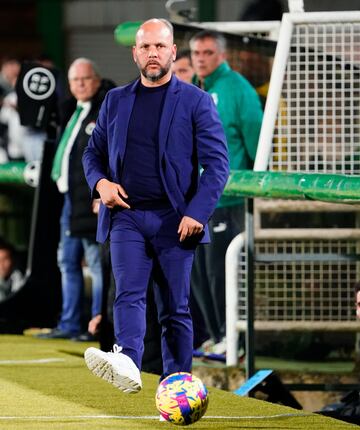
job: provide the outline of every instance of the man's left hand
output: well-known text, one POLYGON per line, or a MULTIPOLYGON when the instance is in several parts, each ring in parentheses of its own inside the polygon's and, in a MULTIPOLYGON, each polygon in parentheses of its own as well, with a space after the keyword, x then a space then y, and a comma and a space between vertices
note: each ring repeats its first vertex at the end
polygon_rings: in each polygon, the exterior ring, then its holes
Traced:
POLYGON ((203 231, 204 226, 193 218, 186 216, 184 216, 181 221, 179 225, 178 232, 180 235, 180 242, 184 241, 186 238, 194 235, 199 234, 203 231))

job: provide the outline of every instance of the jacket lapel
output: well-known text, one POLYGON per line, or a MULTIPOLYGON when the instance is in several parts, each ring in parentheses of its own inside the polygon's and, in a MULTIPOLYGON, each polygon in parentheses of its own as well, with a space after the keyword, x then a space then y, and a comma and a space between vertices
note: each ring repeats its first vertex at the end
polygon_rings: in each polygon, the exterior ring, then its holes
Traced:
POLYGON ((122 97, 126 98, 126 102, 122 99, 120 99, 118 112, 117 116, 116 127, 116 131, 114 134, 117 143, 118 153, 120 160, 123 160, 125 152, 127 139, 128 129, 130 118, 135 100, 136 94, 136 90, 140 80, 136 80, 133 85, 128 88, 128 92, 122 97))
POLYGON ((179 99, 180 88, 178 79, 173 75, 166 95, 162 112, 159 128, 159 155, 161 160, 165 149, 170 127, 177 103, 179 99))

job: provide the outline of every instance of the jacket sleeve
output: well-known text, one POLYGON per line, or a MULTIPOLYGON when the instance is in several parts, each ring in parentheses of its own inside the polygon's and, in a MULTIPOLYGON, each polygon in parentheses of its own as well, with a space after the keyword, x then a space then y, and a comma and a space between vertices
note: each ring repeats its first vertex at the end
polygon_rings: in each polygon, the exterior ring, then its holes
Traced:
POLYGON ((82 158, 85 176, 91 191, 92 198, 97 198, 98 194, 96 190, 96 185, 99 180, 103 178, 107 178, 108 166, 108 155, 107 130, 108 94, 102 104, 96 124, 82 158))
POLYGON ((229 174, 229 163, 226 139, 220 119, 213 101, 209 94, 204 93, 200 99, 194 112, 195 140, 197 151, 198 160, 202 170, 197 191, 189 203, 184 214, 193 218, 205 225, 211 216, 214 210, 226 184, 229 174))

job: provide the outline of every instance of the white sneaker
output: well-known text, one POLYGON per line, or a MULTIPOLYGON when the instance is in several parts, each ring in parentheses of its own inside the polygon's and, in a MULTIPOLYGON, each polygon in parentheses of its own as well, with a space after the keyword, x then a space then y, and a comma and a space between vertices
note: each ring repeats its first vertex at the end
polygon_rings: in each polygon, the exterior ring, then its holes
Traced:
POLYGON ((225 355, 226 353, 226 338, 224 337, 220 342, 215 344, 212 348, 212 352, 215 354, 221 355, 225 355))
POLYGON ((166 422, 167 421, 160 413, 159 420, 161 422, 166 422))
POLYGON ((213 340, 211 339, 209 339, 202 343, 199 349, 201 351, 205 353, 208 353, 212 351, 212 349, 214 346, 215 345, 213 340))
POLYGON ((84 355, 87 366, 96 376, 100 377, 113 385, 122 391, 131 394, 139 392, 142 387, 142 383, 139 370, 131 358, 121 352, 122 348, 117 345, 114 345, 113 352, 104 352, 97 348, 91 347, 86 350, 84 355))

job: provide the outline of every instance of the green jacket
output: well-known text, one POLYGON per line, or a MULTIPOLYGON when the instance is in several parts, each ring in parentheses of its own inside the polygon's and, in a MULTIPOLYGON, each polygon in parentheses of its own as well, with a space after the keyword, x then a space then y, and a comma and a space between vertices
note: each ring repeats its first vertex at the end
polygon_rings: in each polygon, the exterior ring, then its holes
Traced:
MULTIPOLYGON (((216 105, 223 125, 227 140, 230 162, 230 168, 233 170, 251 169, 255 158, 262 120, 263 114, 260 98, 250 83, 242 75, 231 69, 228 63, 224 62, 210 75, 205 78, 203 89, 211 94, 216 105)), ((243 198, 222 196, 217 207, 231 206, 243 203, 243 198)), ((194 80, 194 84, 199 85, 199 80, 195 75, 194 80)))

